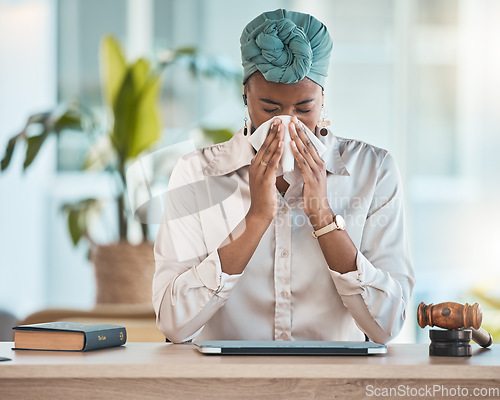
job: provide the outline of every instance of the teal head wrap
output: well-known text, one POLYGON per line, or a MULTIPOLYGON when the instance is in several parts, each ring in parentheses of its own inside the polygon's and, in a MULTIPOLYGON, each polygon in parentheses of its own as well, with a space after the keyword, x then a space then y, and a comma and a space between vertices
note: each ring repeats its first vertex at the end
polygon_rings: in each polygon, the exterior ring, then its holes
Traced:
POLYGON ((306 77, 323 87, 328 70, 329 60, 333 44, 325 25, 312 16, 307 14, 279 9, 274 11, 261 14, 249 23, 243 31, 240 39, 242 62, 244 70, 243 83, 256 71, 260 71, 268 82, 295 83, 306 77))

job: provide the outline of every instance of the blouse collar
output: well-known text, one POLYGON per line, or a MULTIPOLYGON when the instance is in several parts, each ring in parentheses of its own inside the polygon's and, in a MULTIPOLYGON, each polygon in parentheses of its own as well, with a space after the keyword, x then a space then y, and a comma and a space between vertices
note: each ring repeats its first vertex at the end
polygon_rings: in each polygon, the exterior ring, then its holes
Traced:
MULTIPOLYGON (((255 152, 247 137, 243 135, 243 130, 239 130, 229 141, 212 146, 214 157, 203 169, 204 174, 210 176, 221 176, 237 170, 245 166, 250 165, 252 159, 255 155, 255 152)), ((340 142, 330 129, 326 136, 319 135, 319 139, 328 148, 324 155, 325 166, 327 171, 332 174, 346 176, 350 176, 340 153, 340 142)))

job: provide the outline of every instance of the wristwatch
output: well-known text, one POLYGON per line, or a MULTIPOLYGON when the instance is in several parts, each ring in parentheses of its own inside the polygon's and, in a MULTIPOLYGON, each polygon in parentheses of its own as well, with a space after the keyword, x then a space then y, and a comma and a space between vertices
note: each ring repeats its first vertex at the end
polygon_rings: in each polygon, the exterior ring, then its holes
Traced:
POLYGON ((318 230, 312 232, 312 236, 316 239, 325 234, 334 230, 345 230, 346 226, 344 218, 340 215, 338 214, 334 214, 333 221, 333 222, 318 230))

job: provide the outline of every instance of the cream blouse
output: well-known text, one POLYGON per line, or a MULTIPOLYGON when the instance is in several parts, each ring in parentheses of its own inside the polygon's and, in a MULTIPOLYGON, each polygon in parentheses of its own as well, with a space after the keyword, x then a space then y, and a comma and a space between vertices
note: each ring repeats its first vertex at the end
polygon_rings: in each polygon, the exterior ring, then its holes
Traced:
POLYGON ((333 212, 344 216, 347 232, 357 248, 356 271, 341 274, 329 269, 318 242, 311 234, 313 229, 301 206, 302 177, 297 167, 287 179, 291 185, 283 198, 277 190, 279 210, 242 274, 232 276, 222 272, 217 249, 224 241, 233 239, 250 206, 250 199, 248 167, 255 152, 241 130, 229 141, 198 150, 182 157, 172 173, 165 202, 165 210, 155 245, 156 272, 153 283, 153 302, 159 328, 172 343, 194 340, 364 340, 364 333, 374 342, 385 343, 396 337, 403 325, 406 311, 415 282, 405 230, 403 199, 400 176, 396 164, 388 152, 360 141, 337 137, 332 133, 319 137, 328 149, 323 157, 326 165, 328 199, 333 212))

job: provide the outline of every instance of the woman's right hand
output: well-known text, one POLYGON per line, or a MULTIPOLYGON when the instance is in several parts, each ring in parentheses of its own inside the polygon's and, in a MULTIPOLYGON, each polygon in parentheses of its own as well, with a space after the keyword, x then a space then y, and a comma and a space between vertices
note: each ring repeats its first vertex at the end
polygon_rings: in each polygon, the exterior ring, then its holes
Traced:
POLYGON ((276 214, 278 202, 276 190, 276 173, 283 151, 284 125, 280 119, 276 118, 271 125, 269 132, 263 144, 251 162, 249 169, 249 182, 251 197, 251 205, 248 213, 248 217, 253 217, 266 224, 266 229, 276 214))

